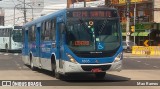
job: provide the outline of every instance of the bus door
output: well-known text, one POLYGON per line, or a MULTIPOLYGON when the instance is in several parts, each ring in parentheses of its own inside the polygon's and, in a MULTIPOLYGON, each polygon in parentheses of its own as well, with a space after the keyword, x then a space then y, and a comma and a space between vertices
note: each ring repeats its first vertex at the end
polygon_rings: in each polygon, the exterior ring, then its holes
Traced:
MULTIPOLYGON (((29 52, 29 47, 28 40, 29 42, 28 37, 28 28, 23 29, 25 30, 25 31, 24 35, 25 33, 24 37, 25 35, 24 39, 25 37, 24 42, 24 55, 30 55, 28 54, 29 52)), ((29 59, 28 61, 24 61, 27 62, 29 64, 30 63, 29 59)))
POLYGON ((57 25, 58 31, 57 29, 58 33, 57 37, 58 35, 57 39, 58 37, 57 42, 57 44, 56 42, 57 46, 57 55, 58 53, 57 57, 58 55, 57 59, 59 59, 59 68, 63 68, 62 58, 63 59, 62 57, 63 49, 62 43, 63 45, 63 39, 62 39, 64 28, 64 23, 62 17, 58 17, 57 20, 58 24, 57 25))
POLYGON ((40 55, 41 57, 40 50, 40 43, 41 37, 40 39, 41 34, 40 36, 40 31, 41 27, 40 24, 37 24, 36 27, 36 54, 38 58, 37 62, 38 60, 38 62, 37 66, 41 67, 41 62, 40 55))

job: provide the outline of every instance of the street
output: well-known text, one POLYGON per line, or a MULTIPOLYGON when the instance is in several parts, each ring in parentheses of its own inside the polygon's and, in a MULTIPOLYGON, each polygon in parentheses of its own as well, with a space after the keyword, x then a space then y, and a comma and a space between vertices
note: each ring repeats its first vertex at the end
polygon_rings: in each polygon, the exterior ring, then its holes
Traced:
MULTIPOLYGON (((38 80, 53 80, 51 81, 45 81, 51 83, 49 84, 44 83, 49 86, 89 86, 93 88, 91 89, 96 88, 91 85, 98 86, 104 86, 108 87, 113 86, 128 86, 128 84, 134 82, 130 80, 134 80, 138 81, 145 80, 160 80, 160 76, 159 78, 160 72, 160 62, 159 58, 124 58, 123 63, 123 70, 120 72, 107 72, 106 76, 103 80, 99 79, 96 79, 93 74, 84 75, 80 74, 76 74, 69 76, 65 76, 64 80, 58 80, 53 77, 51 72, 49 71, 37 69, 36 71, 32 71, 28 66, 24 65, 21 59, 21 54, 15 53, 0 53, 0 80, 38 80)), ((155 87, 152 88, 155 89, 155 87)))

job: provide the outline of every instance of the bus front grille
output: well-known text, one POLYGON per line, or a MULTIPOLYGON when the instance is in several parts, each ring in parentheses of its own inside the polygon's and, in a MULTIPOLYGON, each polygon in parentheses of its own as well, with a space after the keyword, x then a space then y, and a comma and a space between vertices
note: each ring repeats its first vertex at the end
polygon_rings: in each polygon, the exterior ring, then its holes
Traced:
POLYGON ((110 65, 102 65, 96 66, 98 65, 94 66, 82 65, 81 68, 85 71, 90 71, 95 68, 99 68, 103 71, 110 70, 108 69, 112 66, 110 65))
POLYGON ((75 52, 76 56, 83 58, 99 58, 110 57, 114 56, 116 52, 104 53, 106 52, 102 53, 98 53, 100 54, 94 53, 76 53, 75 52))

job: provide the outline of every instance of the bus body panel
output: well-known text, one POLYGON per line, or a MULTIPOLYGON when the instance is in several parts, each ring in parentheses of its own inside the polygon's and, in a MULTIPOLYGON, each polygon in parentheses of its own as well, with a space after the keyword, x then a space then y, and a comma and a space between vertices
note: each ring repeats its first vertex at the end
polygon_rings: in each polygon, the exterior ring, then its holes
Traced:
MULTIPOLYGON (((32 42, 28 43, 27 40, 25 40, 24 46, 22 54, 22 58, 28 61, 29 66, 30 64, 30 53, 33 57, 34 62, 34 66, 44 69, 48 70, 52 70, 51 65, 52 56, 56 57, 54 59, 56 62, 56 67, 58 72, 64 74, 68 73, 87 72, 91 72, 92 68, 100 68, 104 69, 101 71, 105 72, 103 71, 113 70, 120 71, 122 67, 122 60, 123 56, 122 51, 122 44, 121 42, 119 47, 113 56, 107 57, 99 57, 95 58, 89 57, 91 58, 85 57, 78 57, 66 44, 66 36, 65 32, 67 31, 62 31, 64 30, 60 28, 63 27, 64 22, 66 25, 67 15, 66 17, 67 11, 68 10, 63 10, 56 13, 48 15, 49 16, 44 16, 32 22, 28 23, 25 26, 24 24, 24 28, 26 28, 30 27, 39 23, 41 23, 40 26, 36 27, 35 32, 36 37, 35 42, 32 42), (46 21, 53 20, 55 17, 56 19, 56 39, 54 42, 53 40, 45 41, 42 40, 42 23, 46 21), (78 63, 72 63, 69 57, 69 56, 73 57, 77 62, 78 63), (116 62, 116 58, 119 57, 120 55, 120 60, 116 62)), ((29 38, 26 35, 28 34, 26 30, 25 32, 25 39, 27 39, 29 38)), ((120 39, 122 39, 121 36, 120 39)), ((26 64, 28 63, 26 62, 25 62, 26 64)))
POLYGON ((23 57, 22 55, 22 61, 23 59, 24 63, 30 65, 29 54, 29 50, 28 37, 28 28, 23 28, 23 39, 24 37, 23 42, 22 53, 23 57))
MULTIPOLYGON (((9 37, 0 37, 0 39, 1 41, 0 41, 0 49, 2 49, 2 50, 4 49, 5 50, 6 49, 6 43, 8 46, 9 47, 9 43, 11 43, 9 42, 10 40, 9 40, 10 38, 9 37)), ((9 49, 10 49, 10 48, 9 49)))
POLYGON ((22 54, 25 56, 29 55, 28 54, 28 50, 27 52, 28 48, 28 39, 24 39, 27 38, 28 38, 28 32, 27 28, 23 28, 22 30, 23 38, 22 46, 23 44, 22 49, 22 54))

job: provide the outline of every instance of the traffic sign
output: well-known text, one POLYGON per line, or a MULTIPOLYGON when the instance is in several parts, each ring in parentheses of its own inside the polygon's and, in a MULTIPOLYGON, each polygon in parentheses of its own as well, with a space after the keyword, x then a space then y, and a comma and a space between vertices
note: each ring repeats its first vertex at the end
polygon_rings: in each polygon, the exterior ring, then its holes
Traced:
POLYGON ((131 26, 131 32, 135 32, 135 26, 131 26))
POLYGON ((148 44, 149 40, 146 40, 144 43, 145 46, 150 46, 148 44))
POLYGON ((128 35, 130 35, 130 32, 125 33, 128 35))

